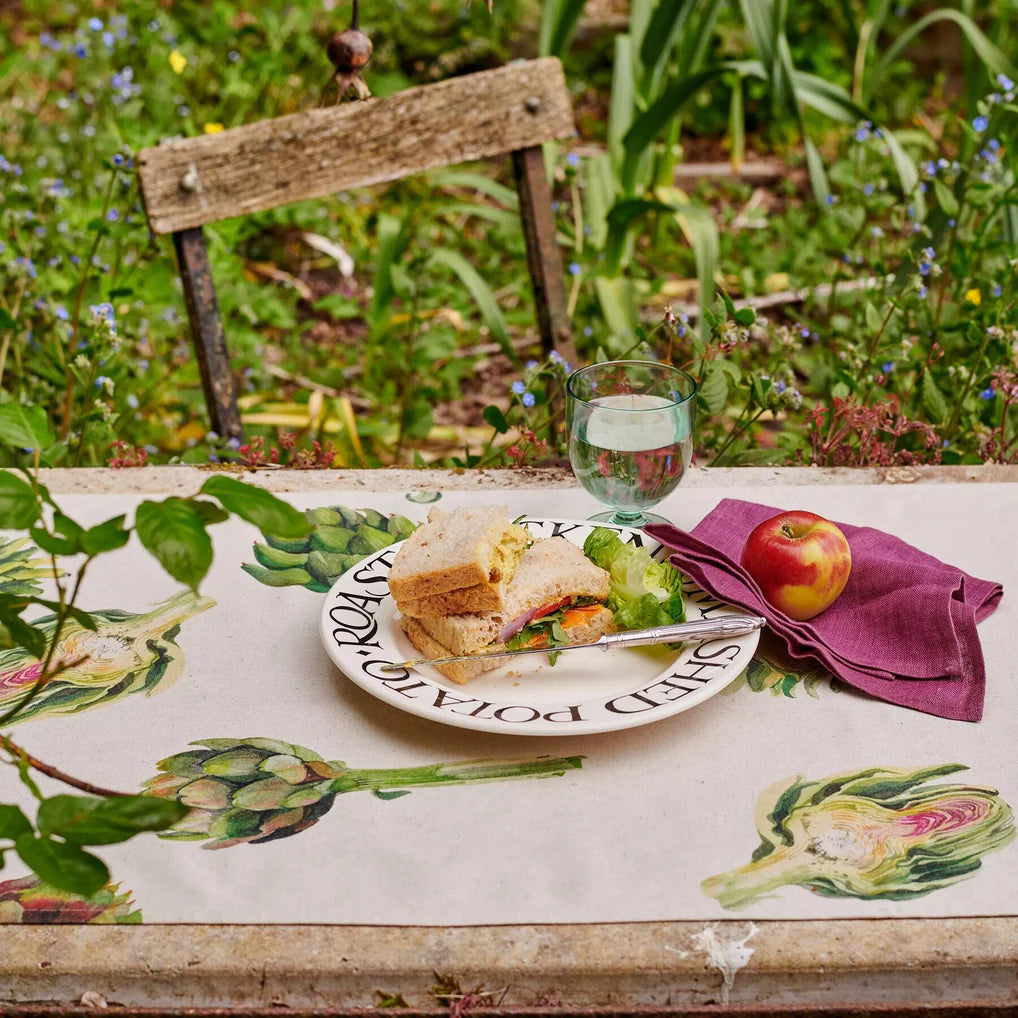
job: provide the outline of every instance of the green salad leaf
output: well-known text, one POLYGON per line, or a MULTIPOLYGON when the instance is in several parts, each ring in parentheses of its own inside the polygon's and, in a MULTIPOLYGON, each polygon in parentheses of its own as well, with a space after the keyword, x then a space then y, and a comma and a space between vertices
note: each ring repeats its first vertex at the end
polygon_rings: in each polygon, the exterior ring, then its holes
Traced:
POLYGON ((680 572, 668 563, 655 561, 646 548, 624 543, 615 531, 605 528, 596 528, 586 539, 583 550, 589 560, 610 573, 610 589, 608 605, 619 628, 624 630, 659 626, 685 621, 680 572))

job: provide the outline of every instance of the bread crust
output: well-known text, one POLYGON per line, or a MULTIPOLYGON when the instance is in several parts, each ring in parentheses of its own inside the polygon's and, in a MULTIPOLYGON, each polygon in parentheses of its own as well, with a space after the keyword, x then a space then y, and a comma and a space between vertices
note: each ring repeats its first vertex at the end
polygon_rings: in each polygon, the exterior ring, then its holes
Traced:
MULTIPOLYGON (((484 673, 495 669, 506 663, 506 659, 498 659, 461 662, 433 666, 443 675, 458 684, 464 684, 484 673)), ((415 648, 428 658, 434 658, 452 655, 448 648, 439 643, 427 633, 416 619, 400 616, 399 624, 415 648)))

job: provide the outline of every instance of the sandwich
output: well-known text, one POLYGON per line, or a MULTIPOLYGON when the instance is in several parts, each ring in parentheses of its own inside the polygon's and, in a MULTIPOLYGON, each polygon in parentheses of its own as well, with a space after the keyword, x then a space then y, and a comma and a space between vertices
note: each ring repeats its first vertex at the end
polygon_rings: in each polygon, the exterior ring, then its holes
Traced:
MULTIPOLYGON (((602 634, 615 631, 614 615, 605 605, 611 583, 608 572, 593 564, 578 547, 562 537, 534 541, 523 553, 511 580, 505 584, 503 606, 500 610, 453 613, 442 616, 411 616, 401 610, 399 624, 413 645, 427 658, 481 654, 531 647, 547 647, 553 659, 555 647, 596 641, 602 634)), ((485 658, 436 666, 441 673, 454 682, 463 684, 485 672, 506 665, 506 658, 485 658)))
POLYGON ((406 616, 424 618, 504 609, 507 586, 512 579, 524 552, 533 539, 527 528, 511 523, 506 506, 461 507, 449 512, 432 509, 427 520, 401 545, 388 575, 389 589, 401 613, 406 616))

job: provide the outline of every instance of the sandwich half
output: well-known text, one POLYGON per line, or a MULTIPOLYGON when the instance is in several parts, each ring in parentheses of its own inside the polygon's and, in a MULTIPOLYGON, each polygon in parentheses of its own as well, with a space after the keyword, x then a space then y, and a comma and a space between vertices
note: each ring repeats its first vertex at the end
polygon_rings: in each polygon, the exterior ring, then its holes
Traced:
POLYGON ((459 613, 504 609, 507 585, 514 575, 524 551, 533 540, 526 528, 511 523, 506 506, 460 507, 450 512, 432 509, 427 520, 400 546, 388 575, 389 590, 402 614, 412 616, 442 616, 459 613))
MULTIPOLYGON (((562 537, 536 541, 523 554, 511 582, 507 583, 503 610, 418 618, 401 614, 400 625, 414 646, 426 657, 485 654, 507 649, 544 646, 552 652, 556 646, 592 642, 615 629, 614 616, 605 606, 610 584, 609 574, 592 563, 577 546, 562 537)), ((487 671, 509 664, 507 658, 487 658, 438 666, 440 672, 456 683, 465 683, 487 671)))

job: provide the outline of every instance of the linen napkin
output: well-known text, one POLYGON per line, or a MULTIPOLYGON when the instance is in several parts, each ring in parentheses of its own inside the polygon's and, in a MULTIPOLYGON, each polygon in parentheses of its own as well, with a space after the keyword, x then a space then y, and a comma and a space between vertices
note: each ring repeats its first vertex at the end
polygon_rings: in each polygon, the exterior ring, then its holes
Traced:
POLYGON ((985 666, 975 625, 994 611, 1004 592, 1000 583, 978 579, 882 531, 838 522, 852 550, 852 572, 843 593, 825 612, 805 622, 794 621, 768 603, 753 578, 739 564, 743 544, 754 527, 782 511, 778 508, 726 498, 689 533, 669 524, 649 524, 643 531, 673 551, 670 560, 703 589, 725 602, 766 617, 769 630, 783 643, 791 659, 816 663, 844 682, 883 700, 949 719, 977 721, 982 717, 985 691, 985 666))

